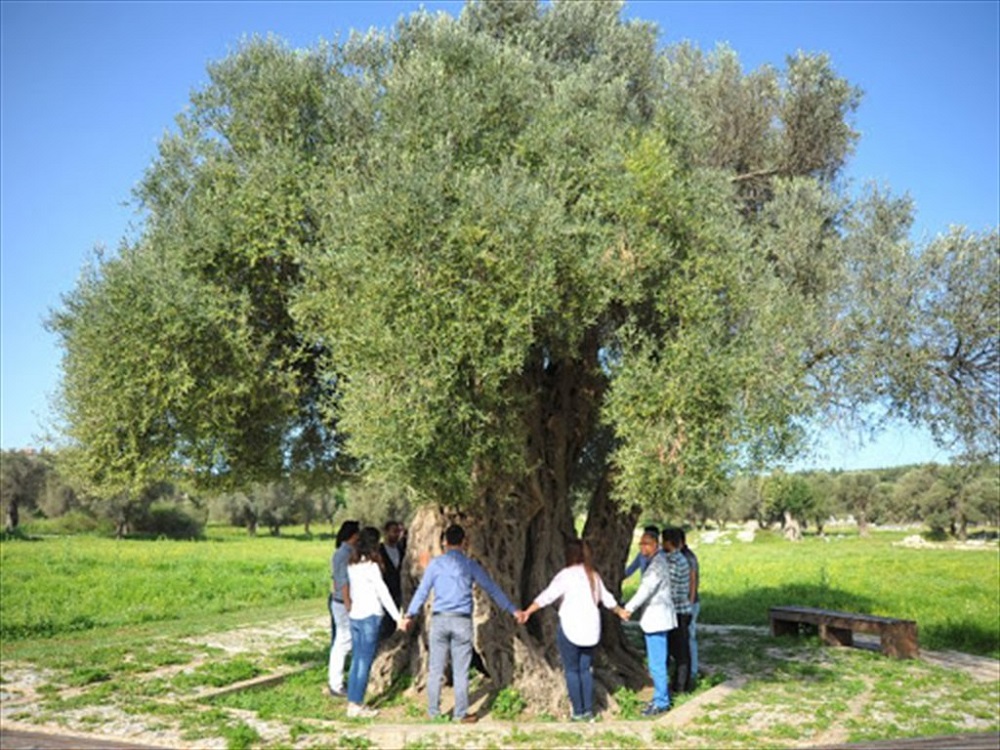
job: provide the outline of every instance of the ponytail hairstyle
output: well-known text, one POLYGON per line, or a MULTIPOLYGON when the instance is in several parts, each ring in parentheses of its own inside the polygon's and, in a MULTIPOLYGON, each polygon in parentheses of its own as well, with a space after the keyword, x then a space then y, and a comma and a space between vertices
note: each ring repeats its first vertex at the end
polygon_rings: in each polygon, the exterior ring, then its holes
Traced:
POLYGON ((350 557, 349 564, 354 564, 365 561, 371 561, 376 563, 380 568, 384 567, 379 550, 380 533, 377 528, 369 526, 361 529, 357 543, 350 557))
POLYGON ((567 541, 565 551, 567 567, 582 564, 590 585, 592 596, 596 605, 599 599, 598 592, 598 577, 592 563, 592 552, 589 543, 576 537, 567 541))

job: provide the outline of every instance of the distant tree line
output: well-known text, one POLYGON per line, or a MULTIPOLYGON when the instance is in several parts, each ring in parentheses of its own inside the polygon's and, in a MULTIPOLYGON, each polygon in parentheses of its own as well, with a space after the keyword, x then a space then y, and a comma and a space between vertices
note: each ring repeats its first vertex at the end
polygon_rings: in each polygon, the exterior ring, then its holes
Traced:
POLYGON ((2 502, 5 532, 14 533, 25 519, 65 519, 62 527, 68 531, 79 531, 107 527, 119 538, 129 535, 159 535, 189 538, 201 536, 205 523, 212 521, 244 527, 252 535, 262 527, 277 536, 283 526, 304 524, 307 534, 314 522, 332 523, 336 509, 344 504, 343 497, 334 491, 316 490, 287 481, 259 482, 239 491, 195 494, 176 484, 164 481, 152 483, 139 492, 125 492, 109 497, 98 496, 74 485, 60 468, 60 458, 55 452, 2 451, 2 502))
POLYGON ((742 475, 734 478, 725 491, 702 499, 693 506, 692 524, 699 526, 756 520, 764 528, 779 525, 790 539, 799 539, 804 528, 812 527, 821 535, 829 520, 850 518, 857 524, 859 535, 866 536, 873 525, 922 524, 934 535, 949 535, 960 540, 966 539, 972 526, 1000 527, 1000 472, 996 463, 985 462, 976 464, 925 464, 864 471, 813 471, 797 473, 778 472, 759 476, 742 475))
MULTIPOLYGON (((245 528, 253 536, 262 528, 277 536, 285 526, 302 525, 308 535, 314 524, 334 525, 349 515, 378 523, 390 517, 406 519, 412 509, 403 492, 382 483, 363 482, 341 485, 332 490, 311 488, 288 481, 262 482, 240 491, 193 494, 167 482, 155 483, 139 494, 107 498, 91 496, 68 482, 60 471, 57 453, 9 450, 2 452, 2 506, 6 533, 12 533, 27 519, 67 519, 66 531, 79 531, 105 526, 120 538, 130 534, 199 537, 206 522, 221 523, 245 528)), ((764 528, 779 526, 790 539, 798 539, 804 529, 812 528, 821 535, 831 519, 853 519, 861 535, 867 535, 872 525, 923 524, 931 534, 965 540, 973 527, 1000 528, 1000 466, 990 461, 977 464, 924 464, 865 471, 816 471, 735 476, 717 491, 694 497, 687 523, 698 528, 754 521, 764 528)))

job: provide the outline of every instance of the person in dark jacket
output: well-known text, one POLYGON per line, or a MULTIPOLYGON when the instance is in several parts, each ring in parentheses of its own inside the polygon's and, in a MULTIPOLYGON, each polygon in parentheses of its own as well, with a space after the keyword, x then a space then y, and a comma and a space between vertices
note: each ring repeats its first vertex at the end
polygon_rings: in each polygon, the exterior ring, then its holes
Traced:
MULTIPOLYGON (((397 607, 401 606, 402 600, 402 571, 406 548, 406 542, 405 529, 399 521, 394 519, 386 522, 383 528, 383 540, 379 549, 381 559, 383 563, 382 576, 391 596, 397 607)), ((380 630, 379 639, 383 640, 391 636, 397 629, 396 622, 387 615, 383 620, 380 630)))

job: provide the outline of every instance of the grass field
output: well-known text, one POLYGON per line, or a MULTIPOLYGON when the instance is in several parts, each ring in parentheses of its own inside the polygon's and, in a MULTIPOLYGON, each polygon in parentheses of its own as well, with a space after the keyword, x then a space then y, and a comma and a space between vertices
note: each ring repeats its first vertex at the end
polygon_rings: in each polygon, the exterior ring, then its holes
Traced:
MULTIPOLYGON (((769 638, 764 628, 721 628, 703 633, 702 660, 713 672, 695 695, 678 698, 680 708, 722 680, 745 679, 743 687, 698 710, 690 719, 661 726, 632 721, 645 694, 616 693, 616 706, 592 729, 568 731, 528 706, 523 715, 505 719, 495 703, 490 717, 501 721, 475 735, 434 734, 443 728, 427 726, 421 697, 393 691, 378 698, 383 713, 376 723, 346 719, 343 703, 331 703, 324 693, 328 632, 324 615, 331 537, 307 537, 297 528, 280 537, 248 538, 239 530, 211 528, 206 540, 195 542, 115 540, 83 536, 0 541, 0 690, 4 720, 141 739, 161 731, 160 743, 239 750, 252 747, 486 747, 776 747, 986 731, 1000 727, 1000 679, 981 679, 919 660, 898 662, 860 649, 829 649, 814 639, 769 638), (211 697, 213 689, 289 669, 300 671, 276 685, 211 697), (271 640, 255 642, 261 631, 271 640)), ((847 532, 790 544, 767 532, 744 544, 731 535, 709 543, 693 537, 703 577, 703 624, 764 626, 771 604, 815 605, 917 619, 922 648, 959 650, 996 658, 1000 653, 1000 559, 995 541, 978 548, 913 548, 897 545, 907 534, 883 532, 863 540, 847 532)), ((626 596, 638 581, 635 577, 626 583, 626 596)))
POLYGON ((323 602, 328 591, 329 557, 333 542, 327 537, 307 538, 303 535, 249 537, 239 530, 215 528, 202 541, 122 540, 84 536, 12 540, 0 543, 0 597, 0 639, 3 643, 102 628, 185 620, 306 601, 323 602))
MULTIPOLYGON (((0 640, 4 647, 59 635, 151 623, 196 623, 214 618, 313 602, 321 610, 328 586, 329 557, 334 541, 327 535, 307 537, 295 528, 281 537, 249 537, 234 528, 211 528, 205 541, 121 541, 96 537, 51 537, 0 542, 0 640)), ((826 607, 917 620, 922 647, 948 649, 1000 658, 1000 559, 995 541, 976 549, 899 547, 906 533, 880 532, 865 540, 848 533, 790 543, 771 533, 758 534, 753 543, 741 543, 730 537, 709 544, 694 542, 702 568, 702 623, 766 625, 769 606, 789 604, 826 607)), ((637 584, 637 575, 625 583, 627 597, 637 584)))

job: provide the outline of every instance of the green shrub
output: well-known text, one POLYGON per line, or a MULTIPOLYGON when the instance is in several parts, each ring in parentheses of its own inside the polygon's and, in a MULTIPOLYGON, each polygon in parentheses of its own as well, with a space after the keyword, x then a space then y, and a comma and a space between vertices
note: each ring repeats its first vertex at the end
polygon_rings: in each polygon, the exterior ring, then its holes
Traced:
POLYGON ((261 736, 255 729, 244 722, 241 721, 234 725, 221 727, 220 733, 226 740, 227 746, 227 750, 246 750, 262 740, 261 736))
POLYGON ((25 533, 37 535, 109 535, 114 533, 114 523, 108 519, 95 517, 81 510, 73 510, 61 516, 50 518, 36 518, 24 525, 25 533))
POLYGON ((111 673, 104 669, 96 667, 81 667, 73 670, 67 679, 67 684, 74 686, 83 686, 106 681, 111 680, 111 673))
POLYGON ((204 528, 202 523, 193 517, 184 509, 175 503, 169 502, 158 502, 151 505, 147 512, 134 525, 134 531, 139 535, 157 537, 164 537, 170 539, 199 539, 204 537, 204 528))
POLYGON ((630 720, 639 718, 641 712, 643 707, 643 700, 633 691, 625 687, 621 687, 613 693, 613 697, 618 706, 619 716, 623 719, 630 720))
POLYGON ((176 686, 182 688, 189 688, 195 686, 202 686, 221 687, 251 679, 261 674, 261 669, 246 659, 241 657, 229 661, 209 662, 201 665, 191 672, 178 675, 173 681, 176 686))
POLYGON ((515 718, 523 712, 527 705, 524 699, 516 688, 506 687, 499 691, 493 704, 491 710, 493 715, 497 718, 506 720, 510 720, 515 718))

